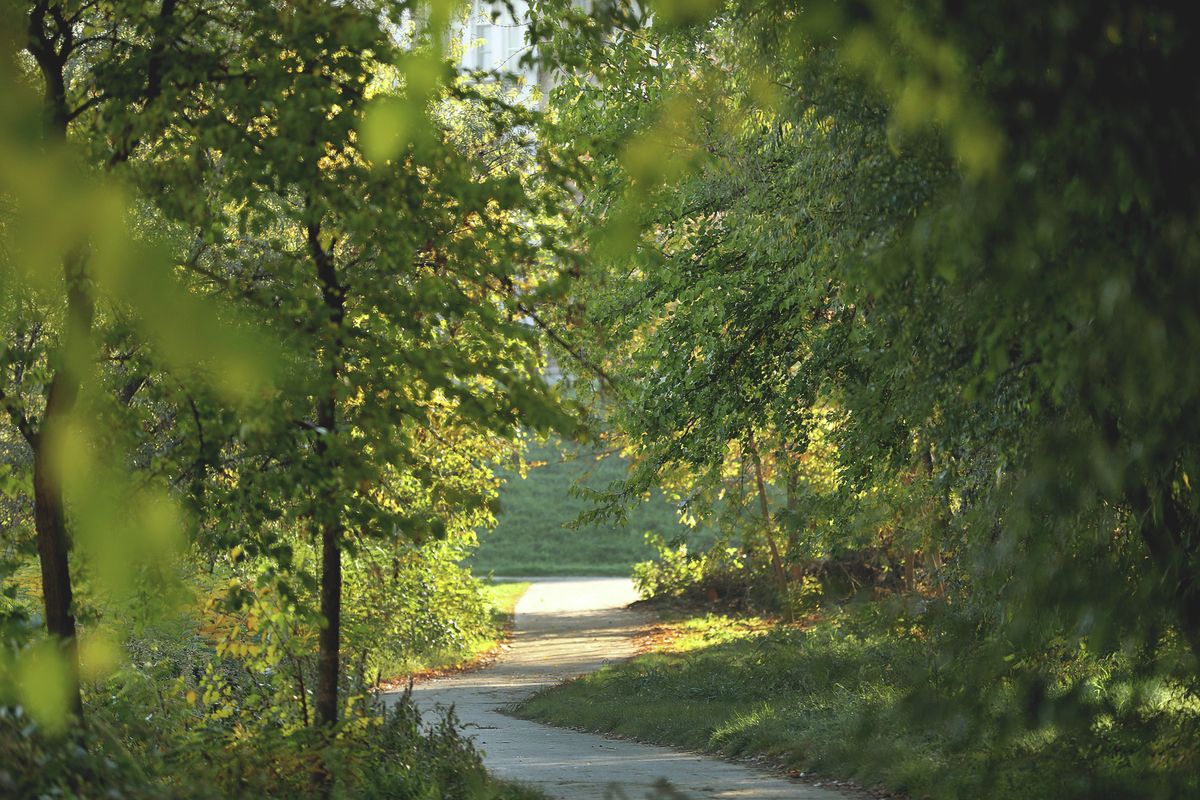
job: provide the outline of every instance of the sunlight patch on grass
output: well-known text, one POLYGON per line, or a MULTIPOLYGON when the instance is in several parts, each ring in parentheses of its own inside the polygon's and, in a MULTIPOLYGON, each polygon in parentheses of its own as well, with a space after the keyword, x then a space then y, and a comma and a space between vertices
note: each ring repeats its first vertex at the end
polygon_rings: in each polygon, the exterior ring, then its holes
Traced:
POLYGON ((744 711, 736 711, 724 722, 715 727, 710 737, 710 743, 715 747, 719 748, 722 742, 731 740, 739 735, 743 736, 755 730, 768 721, 774 721, 778 715, 775 709, 767 703, 762 703, 748 712, 744 711))

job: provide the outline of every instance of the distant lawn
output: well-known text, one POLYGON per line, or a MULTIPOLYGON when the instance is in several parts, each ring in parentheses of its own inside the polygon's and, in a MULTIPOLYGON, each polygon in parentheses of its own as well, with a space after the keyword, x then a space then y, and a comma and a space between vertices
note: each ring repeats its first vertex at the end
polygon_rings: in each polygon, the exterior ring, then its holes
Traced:
POLYGON ((628 526, 588 525, 574 530, 565 527, 590 507, 588 501, 570 495, 570 487, 581 478, 588 487, 600 489, 625 476, 625 462, 615 455, 597 460, 594 450, 572 446, 575 457, 564 457, 556 444, 532 446, 527 457, 530 461, 545 461, 547 465, 531 469, 524 480, 516 472, 501 474, 505 481, 500 493, 501 512, 496 530, 480 533, 481 547, 468 561, 477 575, 535 576, 548 575, 628 575, 633 564, 654 555, 643 539, 648 530, 669 538, 688 529, 678 521, 673 505, 660 494, 629 510, 628 526))

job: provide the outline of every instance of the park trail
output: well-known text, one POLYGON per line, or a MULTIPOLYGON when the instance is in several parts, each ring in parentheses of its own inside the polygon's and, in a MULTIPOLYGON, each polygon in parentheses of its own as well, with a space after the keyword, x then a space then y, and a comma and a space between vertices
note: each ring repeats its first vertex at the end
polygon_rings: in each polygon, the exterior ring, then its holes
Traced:
POLYGON ((536 579, 517 605, 512 642, 495 663, 481 670, 426 681, 413 688, 415 702, 427 714, 452 705, 464 729, 484 753, 485 766, 496 776, 534 786, 551 796, 565 800, 699 800, 760 797, 764 800, 846 800, 839 793, 771 775, 759 770, 682 751, 543 725, 506 716, 501 710, 542 689, 635 654, 634 635, 648 621, 645 616, 626 607, 636 598, 630 580, 617 578, 536 579))

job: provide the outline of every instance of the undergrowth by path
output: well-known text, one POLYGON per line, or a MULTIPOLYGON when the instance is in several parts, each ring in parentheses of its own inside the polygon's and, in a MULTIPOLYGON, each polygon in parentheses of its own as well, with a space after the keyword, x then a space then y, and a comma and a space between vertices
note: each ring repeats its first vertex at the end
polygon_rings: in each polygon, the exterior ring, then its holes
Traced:
POLYGON ((486 596, 491 606, 491 623, 487 630, 476 636, 465 638, 454 646, 426 652, 397 666, 393 676, 382 681, 380 688, 387 690, 402 687, 411 678, 418 679, 467 670, 485 665, 493 658, 509 635, 517 603, 530 586, 529 582, 494 582, 484 587, 486 596))

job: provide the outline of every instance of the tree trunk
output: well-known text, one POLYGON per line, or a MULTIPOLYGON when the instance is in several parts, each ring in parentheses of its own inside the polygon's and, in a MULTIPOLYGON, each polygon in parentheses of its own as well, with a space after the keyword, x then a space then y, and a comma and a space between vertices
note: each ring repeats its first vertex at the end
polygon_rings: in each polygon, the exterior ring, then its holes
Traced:
POLYGON ((318 680, 315 704, 317 724, 324 726, 333 726, 338 720, 339 701, 338 697, 340 666, 340 620, 342 581, 341 560, 341 544, 342 526, 333 521, 322 526, 322 540, 321 611, 326 623, 319 634, 318 680))
POLYGON ((82 718, 75 620, 72 605, 73 594, 68 555, 69 547, 59 448, 64 430, 77 401, 83 374, 90 355, 91 330, 94 318, 94 301, 90 295, 83 251, 76 251, 64 258, 64 280, 66 285, 67 305, 61 361, 47 389, 45 410, 38 433, 30 440, 34 453, 34 519, 43 585, 43 594, 47 631, 62 643, 70 677, 67 692, 71 711, 82 718))
POLYGON ((773 568, 785 602, 788 586, 788 580, 773 532, 772 522, 763 473, 760 454, 752 433, 748 439, 748 446, 755 469, 755 477, 758 491, 766 538, 773 568))
MULTIPOLYGON (((322 501, 327 517, 321 526, 322 558, 322 569, 320 585, 321 612, 326 624, 319 632, 318 670, 315 703, 315 721, 320 726, 331 727, 337 722, 339 714, 340 638, 341 595, 342 591, 341 542, 344 530, 339 511, 341 501, 335 488, 328 491, 322 501)), ((316 447, 319 457, 325 458, 329 450, 326 438, 333 436, 336 424, 336 403, 335 390, 331 387, 329 395, 323 400, 318 411, 318 424, 324 431, 316 447)), ((326 461, 325 467, 332 470, 334 465, 326 461)))
MULTIPOLYGON (((63 257, 63 278, 67 303, 60 358, 46 392, 44 414, 37 432, 25 435, 34 455, 34 520, 43 586, 43 600, 48 634, 60 641, 68 669, 68 708, 81 719, 82 712, 72 586, 69 564, 69 540, 58 450, 64 429, 77 401, 82 378, 91 354, 91 341, 95 310, 87 273, 87 252, 81 245, 63 257)), ((66 96, 65 65, 75 45, 74 32, 70 26, 51 27, 48 4, 36 4, 30 12, 25 46, 40 69, 45 85, 44 106, 46 139, 57 142, 65 141, 70 118, 66 96)))
MULTIPOLYGON (((321 525, 322 554, 321 595, 321 611, 326 623, 319 634, 318 668, 315 704, 317 725, 329 728, 336 724, 339 715, 340 625, 342 594, 341 546, 344 529, 340 510, 342 503, 336 481, 332 481, 322 500, 323 518, 321 525)), ((327 344, 326 361, 329 383, 326 395, 317 404, 317 423, 322 430, 316 444, 316 452, 323 462, 323 469, 336 470, 336 453, 330 457, 330 443, 336 437, 337 415, 337 387, 342 373, 341 330, 345 313, 345 288, 340 284, 332 254, 321 242, 320 223, 310 223, 307 228, 308 245, 315 265, 322 296, 333 330, 331 341, 327 344)))
MULTIPOLYGON (((87 268, 88 258, 86 247, 81 245, 63 257, 63 275, 67 303, 60 362, 47 388, 44 414, 38 431, 26 434, 34 456, 34 520, 42 579, 47 632, 61 641, 70 677, 68 708, 82 719, 76 628, 72 605, 73 594, 69 563, 69 544, 59 451, 63 433, 77 402, 82 381, 91 357, 95 304, 87 268)), ((55 7, 40 1, 29 10, 24 46, 37 64, 44 83, 45 136, 51 142, 66 142, 72 114, 68 103, 66 82, 67 66, 78 45, 76 25, 64 21, 55 7)), ((168 31, 178 0, 163 0, 150 60, 145 102, 156 100, 161 90, 161 71, 168 31)), ((132 144, 110 158, 109 166, 124 161, 132 151, 132 144)))
MULTIPOLYGON (((942 579, 939 573, 942 561, 939 550, 943 543, 948 541, 950 524, 949 513, 949 496, 944 490, 936 494, 931 494, 929 514, 926 529, 922 537, 922 554, 914 550, 909 553, 910 564, 909 573, 906 579, 908 591, 915 591, 917 586, 916 572, 922 560, 926 565, 926 571, 937 583, 940 593, 943 587, 942 579)), ((920 460, 922 469, 931 491, 934 487, 934 462, 932 444, 925 444, 921 449, 920 460)))
POLYGON ((60 641, 63 655, 67 662, 69 682, 67 689, 68 705, 71 712, 82 718, 82 708, 76 640, 76 625, 72 605, 73 596, 68 557, 68 545, 62 489, 45 434, 50 427, 45 425, 34 451, 34 512, 37 546, 41 570, 46 627, 49 634, 60 641))
POLYGON ((305 727, 310 724, 310 716, 307 695, 307 687, 304 679, 303 666, 301 659, 293 655, 291 659, 293 665, 304 723, 305 727))

